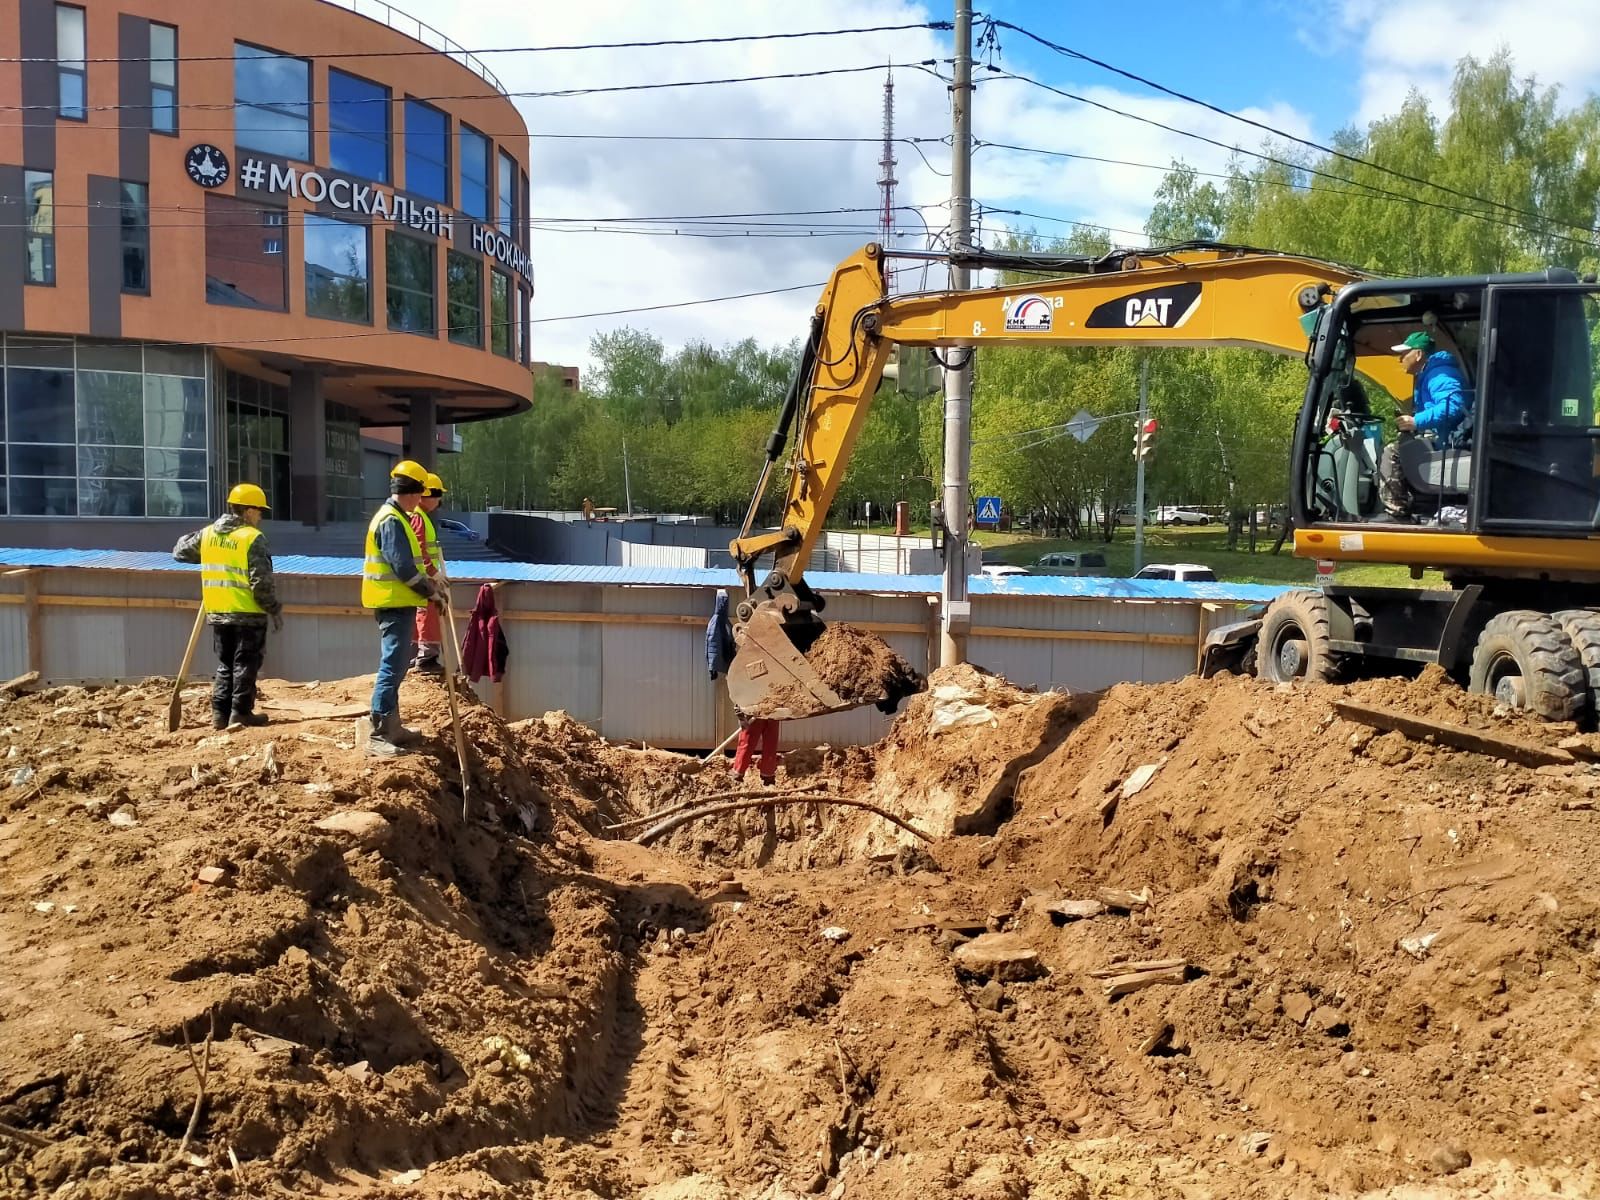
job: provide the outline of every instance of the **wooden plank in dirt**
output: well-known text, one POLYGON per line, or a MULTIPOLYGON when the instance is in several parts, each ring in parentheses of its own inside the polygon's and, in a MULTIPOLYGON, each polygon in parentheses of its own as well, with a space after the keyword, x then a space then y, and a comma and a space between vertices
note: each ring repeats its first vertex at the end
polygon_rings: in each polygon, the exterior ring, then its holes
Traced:
POLYGON ((1111 1000, 1151 986, 1164 985, 1182 985, 1186 979, 1186 967, 1179 966, 1128 973, 1106 980, 1103 986, 1105 998, 1111 1000))
POLYGON ((339 719, 360 717, 368 712, 370 706, 363 704, 347 704, 341 705, 309 700, 287 701, 270 700, 260 702, 258 706, 263 710, 292 719, 297 718, 302 720, 339 719))
POLYGON ((40 679, 40 673, 36 670, 31 670, 0 684, 0 694, 6 694, 37 685, 40 679))
POLYGON ((1530 766, 1568 766, 1574 761, 1570 751, 1513 738, 1436 720, 1349 701, 1333 701, 1333 710, 1350 722, 1373 726, 1374 730, 1397 730, 1418 742, 1431 738, 1440 745, 1530 766))
POLYGON ((1335 701, 1333 706, 1338 715, 1350 721, 1387 731, 1397 731, 1414 740, 1432 739, 1439 744, 1530 766, 1567 765, 1574 762, 1574 756, 1568 751, 1453 724, 1348 701, 1335 701))

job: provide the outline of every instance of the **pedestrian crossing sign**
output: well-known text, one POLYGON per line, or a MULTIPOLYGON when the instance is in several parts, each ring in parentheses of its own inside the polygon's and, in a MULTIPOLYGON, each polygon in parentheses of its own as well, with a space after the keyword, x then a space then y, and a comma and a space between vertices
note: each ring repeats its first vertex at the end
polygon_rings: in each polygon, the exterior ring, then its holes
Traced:
POLYGON ((975 523, 996 525, 1000 524, 1002 507, 1001 498, 997 496, 982 496, 977 499, 975 517, 975 523))

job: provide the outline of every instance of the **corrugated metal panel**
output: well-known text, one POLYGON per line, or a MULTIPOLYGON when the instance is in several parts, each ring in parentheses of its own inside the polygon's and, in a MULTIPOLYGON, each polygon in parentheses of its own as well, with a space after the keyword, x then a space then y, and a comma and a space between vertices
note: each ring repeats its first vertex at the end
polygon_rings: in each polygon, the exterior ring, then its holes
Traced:
MULTIPOLYGON (((1265 603, 1287 589, 1283 587, 1228 583, 1189 583, 1148 580, 1029 576, 1004 577, 998 580, 975 576, 968 582, 971 596, 1014 596, 1265 603)), ((475 562, 459 564, 458 582, 519 581, 543 583, 664 587, 741 587, 735 571, 681 567, 615 566, 475 562)), ((0 548, 0 566, 29 566, 197 573, 197 567, 174 563, 165 553, 0 548)), ((880 575, 817 571, 806 576, 810 585, 824 592, 870 592, 888 594, 938 594, 941 580, 935 575, 880 575)), ((349 578, 353 584, 361 569, 360 560, 298 556, 274 557, 274 567, 279 574, 349 578)))
POLYGON ((705 569, 708 552, 704 548, 692 546, 659 545, 621 541, 619 545, 623 566, 649 566, 705 569))

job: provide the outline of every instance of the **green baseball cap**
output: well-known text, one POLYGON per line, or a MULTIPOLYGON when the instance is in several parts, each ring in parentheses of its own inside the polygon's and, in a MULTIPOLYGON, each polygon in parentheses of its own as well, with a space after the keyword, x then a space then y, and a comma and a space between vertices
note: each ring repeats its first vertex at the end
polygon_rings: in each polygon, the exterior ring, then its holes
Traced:
POLYGON ((1431 351, 1435 346, 1434 339, 1425 332, 1418 331, 1407 336, 1402 343, 1396 345, 1391 348, 1393 352, 1403 354, 1413 350, 1431 351))

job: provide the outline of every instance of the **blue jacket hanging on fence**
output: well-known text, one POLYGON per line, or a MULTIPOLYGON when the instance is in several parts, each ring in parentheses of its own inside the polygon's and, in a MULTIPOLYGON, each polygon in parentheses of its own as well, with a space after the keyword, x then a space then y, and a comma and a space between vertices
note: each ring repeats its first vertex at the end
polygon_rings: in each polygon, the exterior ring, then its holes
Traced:
POLYGON ((726 673, 735 653, 735 646, 729 614, 729 598, 726 590, 719 590, 716 597, 714 611, 707 625, 705 644, 707 665, 710 676, 713 680, 726 673))

